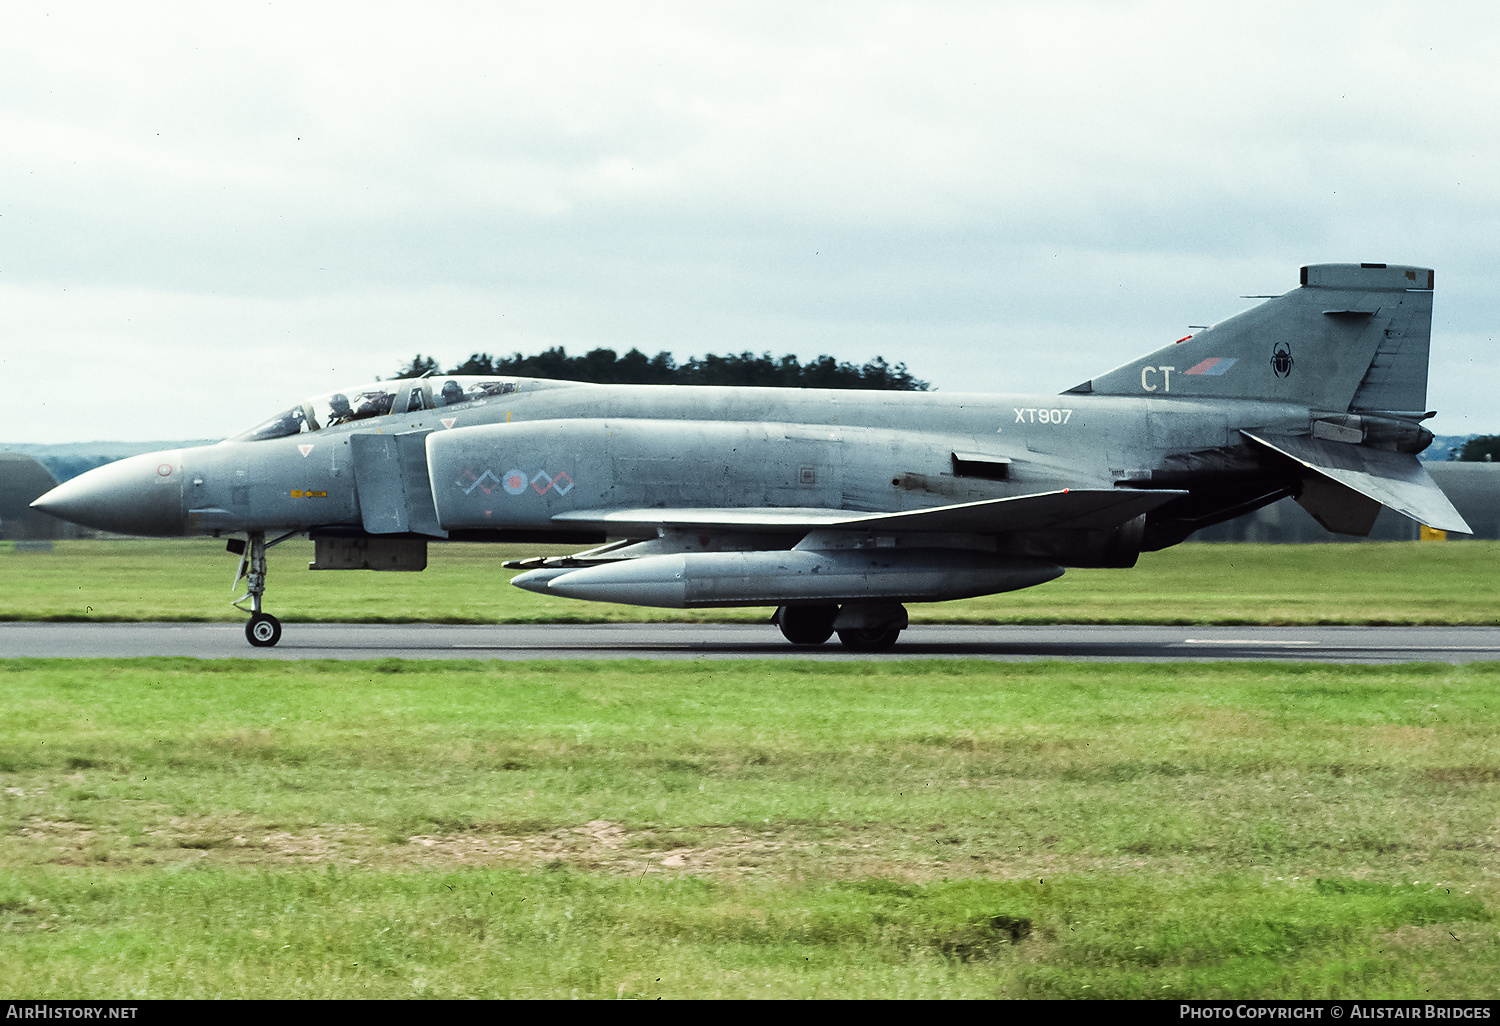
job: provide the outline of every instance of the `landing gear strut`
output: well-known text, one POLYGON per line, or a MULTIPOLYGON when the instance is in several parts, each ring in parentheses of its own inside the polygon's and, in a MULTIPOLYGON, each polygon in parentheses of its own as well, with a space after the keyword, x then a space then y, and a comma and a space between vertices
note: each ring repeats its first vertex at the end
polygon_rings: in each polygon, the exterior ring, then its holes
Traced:
POLYGON ((251 603, 251 617, 245 628, 246 638, 251 645, 257 647, 271 647, 279 642, 282 632, 281 622, 274 616, 262 611, 267 572, 266 550, 298 532, 290 532, 267 543, 263 531, 247 531, 247 541, 229 540, 228 550, 242 555, 235 581, 236 587, 242 577, 246 582, 246 593, 231 604, 243 610, 241 603, 248 599, 251 603))

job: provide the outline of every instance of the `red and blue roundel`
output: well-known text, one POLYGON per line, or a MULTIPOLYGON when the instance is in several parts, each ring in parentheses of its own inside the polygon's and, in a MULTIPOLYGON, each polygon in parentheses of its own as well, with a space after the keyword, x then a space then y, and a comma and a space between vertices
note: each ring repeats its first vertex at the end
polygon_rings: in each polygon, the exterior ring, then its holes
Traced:
POLYGON ((1237 358, 1208 358, 1185 371, 1185 375, 1198 376, 1219 376, 1224 374, 1237 362, 1237 358))

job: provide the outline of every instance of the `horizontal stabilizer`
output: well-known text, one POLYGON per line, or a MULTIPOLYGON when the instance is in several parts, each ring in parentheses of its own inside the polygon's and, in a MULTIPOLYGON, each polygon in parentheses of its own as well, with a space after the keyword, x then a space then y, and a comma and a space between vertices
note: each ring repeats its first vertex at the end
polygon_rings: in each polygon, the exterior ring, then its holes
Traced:
POLYGON ((1257 436, 1247 432, 1241 432, 1248 440, 1294 461, 1317 475, 1369 498, 1431 528, 1472 535, 1472 530, 1414 455, 1343 442, 1302 436, 1274 435, 1257 436))
POLYGON ((594 524, 607 528, 701 527, 766 531, 801 531, 826 528, 913 532, 960 532, 993 533, 1040 530, 1088 530, 1113 528, 1186 493, 1168 490, 1064 489, 1022 496, 958 504, 908 512, 867 513, 845 510, 788 508, 579 510, 557 514, 553 521, 594 524))

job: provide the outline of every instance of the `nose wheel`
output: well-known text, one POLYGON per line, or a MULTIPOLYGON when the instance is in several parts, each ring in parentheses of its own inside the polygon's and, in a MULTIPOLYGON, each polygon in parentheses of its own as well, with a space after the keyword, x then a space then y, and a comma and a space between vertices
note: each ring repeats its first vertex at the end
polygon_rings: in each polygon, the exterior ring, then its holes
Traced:
POLYGON ((244 609, 240 604, 247 599, 251 602, 251 617, 245 627, 246 639, 253 647, 272 647, 281 640, 282 628, 279 619, 262 611, 262 601, 266 584, 267 569, 266 550, 298 532, 289 532, 268 543, 263 531, 248 532, 246 541, 230 540, 228 544, 229 551, 240 553, 241 559, 235 581, 236 587, 241 579, 246 580, 246 593, 233 603, 238 608, 244 609))
POLYGON ((252 646, 259 647, 270 647, 276 645, 281 638, 282 628, 279 620, 270 614, 260 613, 255 613, 247 624, 245 630, 247 639, 252 646))

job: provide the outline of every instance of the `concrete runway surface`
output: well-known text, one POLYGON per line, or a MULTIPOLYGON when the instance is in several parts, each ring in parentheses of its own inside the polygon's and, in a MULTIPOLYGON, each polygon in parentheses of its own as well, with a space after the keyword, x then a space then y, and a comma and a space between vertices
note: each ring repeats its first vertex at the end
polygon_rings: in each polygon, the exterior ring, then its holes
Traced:
POLYGON ((186 656, 200 658, 306 659, 367 659, 397 657, 412 659, 697 658, 780 658, 841 660, 952 657, 1014 661, 1048 659, 1079 661, 1293 660, 1357 663, 1424 661, 1453 663, 1500 659, 1500 627, 1218 627, 1118 626, 913 626, 891 652, 874 655, 846 651, 836 640, 815 648, 797 648, 786 643, 775 626, 710 624, 458 625, 285 624, 281 644, 268 650, 250 647, 240 624, 105 623, 101 624, 0 622, 0 658, 186 656))

